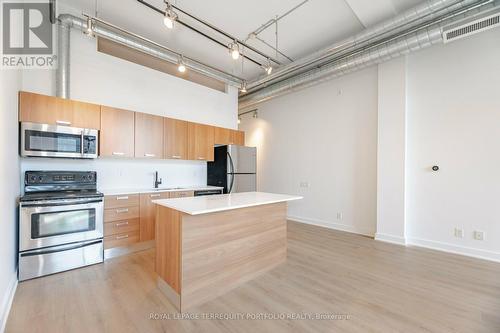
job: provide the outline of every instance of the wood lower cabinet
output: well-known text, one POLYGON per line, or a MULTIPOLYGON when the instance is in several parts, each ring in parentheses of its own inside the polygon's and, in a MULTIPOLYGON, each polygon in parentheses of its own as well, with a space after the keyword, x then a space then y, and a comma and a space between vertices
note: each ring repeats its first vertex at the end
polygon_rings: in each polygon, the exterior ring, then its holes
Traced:
POLYGON ((229 145, 244 145, 244 132, 225 128, 218 127, 214 127, 214 143, 216 144, 229 145))
POLYGON ((188 122, 169 118, 164 118, 164 158, 169 159, 175 159, 188 160, 188 122))
POLYGON ((151 201, 162 199, 187 197, 194 196, 194 191, 189 190, 183 191, 161 192, 156 192, 137 194, 108 195, 104 197, 104 248, 108 249, 133 245, 140 242, 145 242, 155 240, 156 220, 156 205, 151 201))
POLYGON ((140 195, 140 241, 146 241, 155 239, 155 231, 156 209, 156 205, 152 202, 153 200, 166 199, 170 197, 169 192, 163 192, 159 193, 146 193, 140 195))
POLYGON ((104 196, 104 249, 108 249, 117 247, 126 246, 139 242, 140 230, 140 214, 139 205, 140 203, 138 194, 127 194, 123 195, 104 196))
POLYGON ((100 118, 101 106, 94 104, 77 101, 27 92, 19 92, 19 120, 22 122, 28 122, 85 128, 96 129, 101 129, 101 120, 100 118))
POLYGON ((163 136, 164 128, 163 117, 159 116, 135 112, 135 158, 151 158, 162 159, 164 151, 163 146, 164 134, 163 136))
POLYGON ((210 161, 214 161, 214 127, 207 125, 200 124, 194 123, 188 123, 188 158, 191 160, 210 161))
POLYGON ((135 116, 133 111, 130 111, 103 106, 101 109, 101 126, 99 146, 100 146, 100 156, 123 157, 134 157, 135 133, 135 116))

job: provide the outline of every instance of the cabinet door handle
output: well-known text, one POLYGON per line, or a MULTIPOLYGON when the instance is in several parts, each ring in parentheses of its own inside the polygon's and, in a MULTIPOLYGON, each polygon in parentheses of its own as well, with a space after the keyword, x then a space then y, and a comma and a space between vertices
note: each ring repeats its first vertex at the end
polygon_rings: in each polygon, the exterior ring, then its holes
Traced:
POLYGON ((115 239, 117 240, 124 239, 129 237, 128 233, 127 235, 118 236, 117 235, 115 239))
POLYGON ((149 153, 145 153, 144 156, 147 157, 154 157, 157 155, 149 153))
POLYGON ((150 197, 152 198, 159 197, 162 195, 158 194, 151 194, 150 197))
POLYGON ((182 157, 178 155, 172 155, 172 158, 176 159, 180 159, 182 157))
POLYGON ((130 223, 127 221, 125 222, 116 223, 115 226, 119 227, 122 226, 127 225, 130 223))
POLYGON ((67 121, 60 120, 56 120, 56 123, 59 125, 71 125, 71 122, 67 121))
POLYGON ((116 213, 124 213, 129 212, 129 209, 127 208, 123 209, 118 209, 117 208, 116 213))
POLYGON ((126 154, 122 152, 121 152, 113 152, 112 155, 117 156, 122 156, 126 154))
POLYGON ((117 197, 116 200, 127 200, 130 198, 127 196, 123 196, 121 197, 117 197))

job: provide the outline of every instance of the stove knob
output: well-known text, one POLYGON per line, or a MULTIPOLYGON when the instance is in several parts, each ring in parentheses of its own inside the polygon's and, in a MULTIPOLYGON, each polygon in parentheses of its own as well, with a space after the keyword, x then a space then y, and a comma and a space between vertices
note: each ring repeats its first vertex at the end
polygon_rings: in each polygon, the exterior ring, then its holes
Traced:
POLYGON ((42 182, 43 181, 43 177, 41 176, 38 177, 39 182, 42 182))
POLYGON ((36 176, 32 175, 30 178, 30 179, 32 182, 36 182, 37 178, 36 176))

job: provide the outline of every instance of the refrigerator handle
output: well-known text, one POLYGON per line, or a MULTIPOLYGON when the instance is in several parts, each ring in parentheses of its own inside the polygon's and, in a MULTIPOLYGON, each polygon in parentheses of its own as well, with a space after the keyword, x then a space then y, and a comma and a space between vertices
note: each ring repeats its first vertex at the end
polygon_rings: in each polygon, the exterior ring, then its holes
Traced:
POLYGON ((233 174, 234 172, 234 166, 232 158, 229 152, 227 152, 227 155, 229 159, 230 163, 230 165, 231 169, 229 173, 233 174))
POLYGON ((231 183, 229 187, 228 193, 231 193, 233 188, 235 175, 234 174, 234 166, 232 158, 229 152, 227 152, 228 158, 229 158, 230 166, 231 168, 230 173, 232 177, 231 179, 231 183))

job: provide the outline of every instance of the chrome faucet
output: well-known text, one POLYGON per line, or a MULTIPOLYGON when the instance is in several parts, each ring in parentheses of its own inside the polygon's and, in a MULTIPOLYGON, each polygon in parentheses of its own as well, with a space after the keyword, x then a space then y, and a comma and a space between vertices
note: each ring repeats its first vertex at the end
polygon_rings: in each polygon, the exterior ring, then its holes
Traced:
POLYGON ((156 190, 161 183, 162 185, 162 179, 160 178, 159 180, 158 175, 158 171, 155 171, 155 175, 154 188, 156 188, 156 190))

